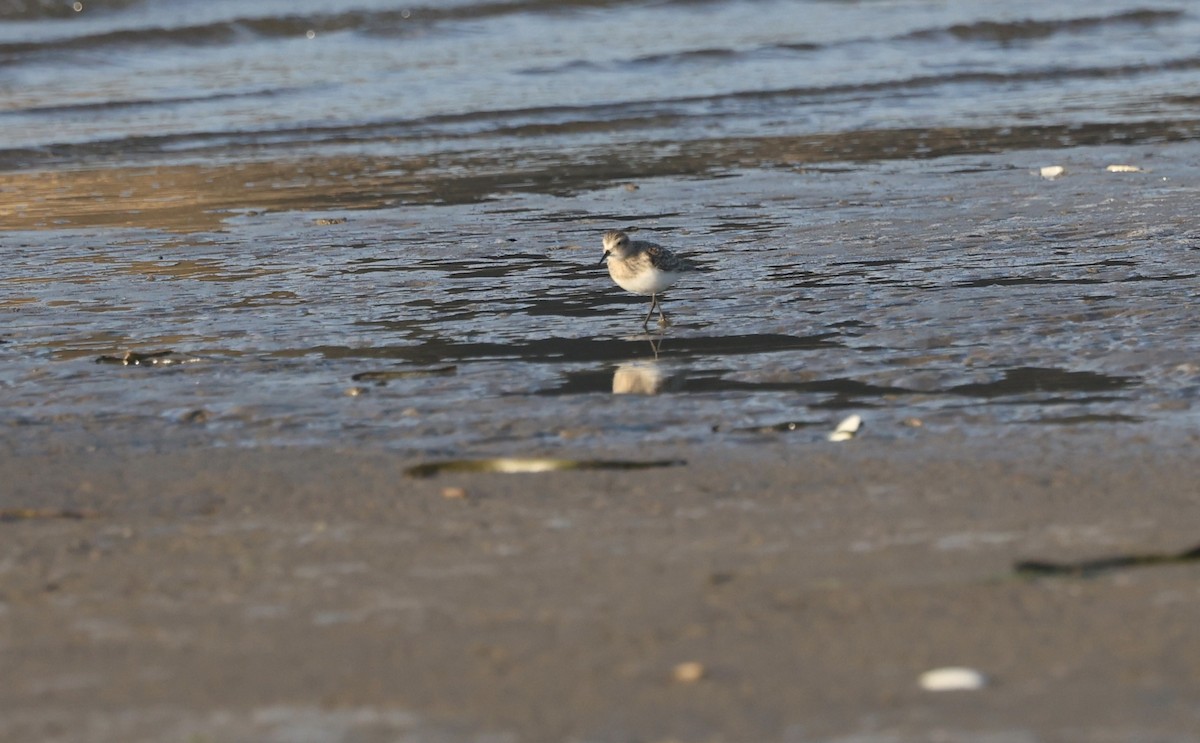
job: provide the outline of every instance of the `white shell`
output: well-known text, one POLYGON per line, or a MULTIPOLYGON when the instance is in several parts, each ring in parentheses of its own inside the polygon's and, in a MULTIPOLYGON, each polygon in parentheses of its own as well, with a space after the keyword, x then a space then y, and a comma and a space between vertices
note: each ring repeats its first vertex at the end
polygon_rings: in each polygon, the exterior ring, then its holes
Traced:
POLYGON ((978 690, 984 688, 987 684, 987 677, 982 673, 972 668, 960 667, 943 667, 927 671, 920 676, 919 683, 924 690, 931 691, 957 691, 978 690))
POLYGON ((828 440, 833 442, 846 441, 852 439, 862 425, 862 417, 856 414, 843 419, 838 425, 833 432, 828 435, 828 440))
POLYGON ((678 664, 673 668, 672 675, 675 681, 687 684, 694 683, 704 678, 707 672, 705 667, 702 663, 691 661, 678 664))
POLYGON ((1106 167, 1107 172, 1121 173, 1126 172, 1142 172, 1143 169, 1139 166, 1123 164, 1111 164, 1106 167))
POLYGON ((1039 172, 1042 177, 1048 179, 1054 179, 1064 174, 1066 171, 1064 167, 1059 165, 1055 165, 1053 166, 1045 166, 1041 167, 1039 172))

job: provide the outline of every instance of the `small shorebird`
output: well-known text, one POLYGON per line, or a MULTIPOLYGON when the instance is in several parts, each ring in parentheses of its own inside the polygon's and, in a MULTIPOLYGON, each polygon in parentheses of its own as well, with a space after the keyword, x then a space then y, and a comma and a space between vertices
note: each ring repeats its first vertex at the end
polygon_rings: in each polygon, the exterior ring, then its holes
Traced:
POLYGON ((645 330, 655 307, 659 310, 659 325, 665 327, 668 323, 657 295, 677 281, 683 273, 695 270, 699 266, 694 261, 681 257, 664 247, 643 241, 631 240, 625 232, 611 229, 603 234, 603 257, 599 265, 607 265, 610 276, 620 287, 635 294, 652 296, 651 304, 643 323, 645 330))

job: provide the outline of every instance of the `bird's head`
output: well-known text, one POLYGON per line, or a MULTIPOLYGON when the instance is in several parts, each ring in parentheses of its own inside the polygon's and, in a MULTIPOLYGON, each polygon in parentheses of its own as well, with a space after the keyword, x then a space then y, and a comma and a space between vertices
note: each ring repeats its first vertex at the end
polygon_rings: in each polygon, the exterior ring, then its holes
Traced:
POLYGON ((629 250, 630 242, 628 235, 625 232, 617 230, 609 230, 603 234, 603 256, 600 262, 602 266, 607 260, 610 255, 615 255, 618 257, 625 257, 629 250))

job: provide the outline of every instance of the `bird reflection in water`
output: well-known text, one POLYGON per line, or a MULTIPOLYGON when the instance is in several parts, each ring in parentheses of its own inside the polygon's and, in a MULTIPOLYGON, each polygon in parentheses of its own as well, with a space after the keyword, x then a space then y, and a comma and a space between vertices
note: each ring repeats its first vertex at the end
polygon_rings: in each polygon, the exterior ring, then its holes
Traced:
POLYGON ((614 394, 631 394, 652 395, 657 394, 662 390, 666 377, 656 361, 645 360, 628 362, 618 365, 614 373, 612 390, 614 394))
POLYGON ((665 390, 670 391, 680 388, 683 378, 678 375, 667 375, 659 364, 658 355, 662 342, 661 338, 651 338, 650 342, 654 355, 653 359, 634 360, 619 364, 614 371, 612 387, 612 394, 655 395, 665 390))

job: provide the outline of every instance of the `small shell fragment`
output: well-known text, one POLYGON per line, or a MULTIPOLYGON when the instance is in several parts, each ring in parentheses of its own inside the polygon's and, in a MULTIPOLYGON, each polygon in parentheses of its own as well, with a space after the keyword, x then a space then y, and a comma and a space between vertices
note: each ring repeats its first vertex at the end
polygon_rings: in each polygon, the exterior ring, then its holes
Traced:
POLYGON ((862 425, 862 417, 856 414, 843 419, 838 425, 833 432, 828 435, 828 440, 832 442, 846 441, 853 438, 862 425))
POLYGON ((705 666, 701 663, 693 661, 681 663, 675 666, 672 671, 672 677, 676 682, 688 684, 697 682, 704 678, 706 671, 705 666))
POLYGON ((467 491, 461 487, 448 486, 441 489, 441 496, 446 499, 465 499, 467 496, 467 491))
POLYGON ((1047 179, 1056 179, 1065 173, 1066 169, 1062 166, 1058 165, 1046 166, 1041 167, 1039 172, 1041 177, 1047 179))
POLYGON ((1142 168, 1138 166, 1125 164, 1111 164, 1106 167, 1106 171, 1115 173, 1136 172, 1143 172, 1142 168))
POLYGON ((929 691, 966 691, 983 689, 987 684, 987 677, 982 673, 972 668, 960 667, 943 667, 927 671, 920 676, 919 683, 922 689, 929 691))

